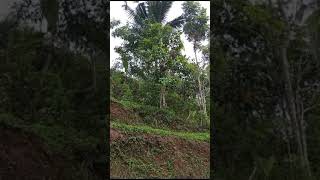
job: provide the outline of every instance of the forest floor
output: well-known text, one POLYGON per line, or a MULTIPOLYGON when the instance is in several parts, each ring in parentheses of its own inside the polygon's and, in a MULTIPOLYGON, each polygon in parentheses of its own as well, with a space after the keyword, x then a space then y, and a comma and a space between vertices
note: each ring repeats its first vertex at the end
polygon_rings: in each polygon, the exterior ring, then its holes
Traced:
POLYGON ((144 178, 148 177, 165 178, 208 178, 209 176, 210 152, 209 133, 202 133, 179 131, 169 129, 155 128, 144 124, 130 123, 128 116, 129 117, 137 117, 131 110, 123 107, 119 103, 113 102, 111 104, 111 117, 118 120, 111 122, 110 138, 111 154, 111 177, 118 178, 144 178), (125 119, 122 123, 121 119, 125 119))

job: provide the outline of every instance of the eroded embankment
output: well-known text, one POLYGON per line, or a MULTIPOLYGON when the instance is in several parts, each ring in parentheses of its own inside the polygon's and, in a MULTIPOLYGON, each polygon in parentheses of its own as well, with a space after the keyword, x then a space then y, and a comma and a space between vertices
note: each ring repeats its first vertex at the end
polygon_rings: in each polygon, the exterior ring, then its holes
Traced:
POLYGON ((163 136, 146 133, 130 132, 126 132, 112 128, 110 132, 111 156, 111 177, 134 178, 159 177, 170 178, 180 177, 189 178, 208 178, 209 174, 210 146, 208 142, 188 140, 181 138, 170 136, 163 136))
POLYGON ((6 126, 0 124, 0 179, 49 179, 47 178, 55 179, 61 179, 62 177, 61 173, 63 168, 59 168, 58 161, 47 152, 46 148, 41 140, 36 136, 32 134, 24 132, 20 129, 6 126))

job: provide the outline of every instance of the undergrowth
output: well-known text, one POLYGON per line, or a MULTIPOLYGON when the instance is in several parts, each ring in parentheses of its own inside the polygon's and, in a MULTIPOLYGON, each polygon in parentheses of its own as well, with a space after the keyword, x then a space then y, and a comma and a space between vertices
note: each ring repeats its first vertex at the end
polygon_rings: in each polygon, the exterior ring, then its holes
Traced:
POLYGON ((202 133, 186 132, 182 132, 174 131, 167 129, 159 129, 153 128, 149 126, 143 125, 130 125, 117 122, 111 122, 111 127, 114 128, 120 129, 127 132, 146 133, 156 134, 162 136, 173 136, 189 140, 201 141, 208 142, 210 141, 210 137, 209 133, 202 133))

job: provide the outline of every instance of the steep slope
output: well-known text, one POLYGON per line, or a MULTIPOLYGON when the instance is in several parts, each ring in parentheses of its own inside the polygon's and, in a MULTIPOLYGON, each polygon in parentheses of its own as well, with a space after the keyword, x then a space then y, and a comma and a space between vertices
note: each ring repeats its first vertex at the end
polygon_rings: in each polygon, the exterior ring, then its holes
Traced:
POLYGON ((60 167, 58 160, 47 152, 46 148, 41 140, 36 136, 32 134, 21 131, 21 129, 9 127, 2 124, 0 124, 0 179, 46 179, 50 177, 52 179, 62 179, 62 167, 60 167))
MULTIPOLYGON (((209 137, 209 133, 202 133, 180 132, 167 129, 157 129, 141 124, 128 124, 116 122, 111 122, 110 139, 111 154, 110 158, 111 168, 111 177, 118 178, 145 178, 149 177, 166 178, 209 178, 210 150, 209 137)), ((122 117, 128 117, 128 115, 121 114, 119 117, 117 114, 112 114, 114 112, 120 112, 129 113, 130 111, 122 109, 121 105, 114 106, 111 103, 111 113, 111 117, 119 119, 122 117)))

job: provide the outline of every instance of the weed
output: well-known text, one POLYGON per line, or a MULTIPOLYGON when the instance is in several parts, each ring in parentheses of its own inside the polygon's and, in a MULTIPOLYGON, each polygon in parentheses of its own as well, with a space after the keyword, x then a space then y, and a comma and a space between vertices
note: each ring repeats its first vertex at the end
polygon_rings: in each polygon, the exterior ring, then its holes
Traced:
POLYGON ((114 128, 118 128, 125 131, 126 132, 145 133, 158 134, 156 135, 165 136, 173 136, 185 139, 198 141, 202 141, 209 142, 210 138, 210 137, 209 133, 202 133, 186 132, 174 131, 167 129, 159 129, 153 128, 149 126, 143 125, 131 125, 115 122, 111 122, 111 127, 114 128))
POLYGON ((173 161, 169 159, 167 162, 167 168, 169 173, 169 177, 173 177, 174 175, 174 166, 173 161))

